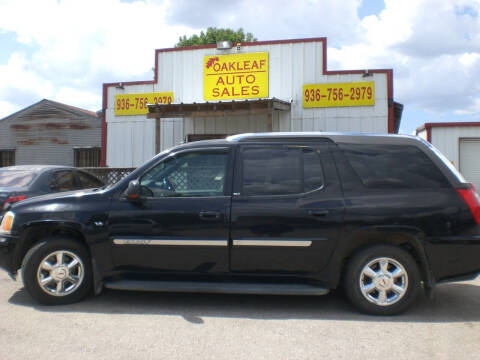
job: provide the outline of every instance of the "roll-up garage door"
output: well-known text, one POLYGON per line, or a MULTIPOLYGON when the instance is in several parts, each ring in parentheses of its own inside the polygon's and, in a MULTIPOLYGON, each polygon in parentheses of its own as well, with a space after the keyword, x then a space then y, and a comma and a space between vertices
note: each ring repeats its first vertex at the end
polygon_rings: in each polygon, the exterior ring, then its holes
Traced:
POLYGON ((480 139, 460 139, 460 171, 467 181, 473 184, 480 194, 480 139))

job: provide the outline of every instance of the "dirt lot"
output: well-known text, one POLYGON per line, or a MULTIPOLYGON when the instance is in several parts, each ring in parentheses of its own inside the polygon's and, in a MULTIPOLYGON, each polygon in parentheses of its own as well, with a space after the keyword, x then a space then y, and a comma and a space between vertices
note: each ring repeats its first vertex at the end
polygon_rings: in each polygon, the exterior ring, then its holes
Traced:
POLYGON ((341 294, 335 293, 322 297, 292 297, 173 294, 121 292, 105 290, 101 295, 73 305, 54 307, 37 306, 23 288, 21 281, 12 282, 4 272, 0 272, 0 359, 162 359, 353 359, 402 359, 425 358, 448 359, 480 359, 480 281, 442 285, 437 288, 436 299, 432 301, 422 297, 411 311, 401 316, 383 318, 361 315, 351 308, 341 294))

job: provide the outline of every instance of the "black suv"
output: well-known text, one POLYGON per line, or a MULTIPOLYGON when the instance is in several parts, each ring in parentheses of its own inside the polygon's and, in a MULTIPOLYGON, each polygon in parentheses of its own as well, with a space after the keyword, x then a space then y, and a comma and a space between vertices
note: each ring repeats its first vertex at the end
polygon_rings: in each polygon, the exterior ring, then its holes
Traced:
POLYGON ((0 265, 13 276, 21 267, 24 285, 33 298, 43 304, 63 304, 80 300, 91 292, 99 293, 103 287, 130 290, 299 295, 323 295, 342 284, 351 302, 362 310, 374 314, 394 314, 406 309, 423 288, 430 294, 437 282, 473 278, 480 270, 480 207, 477 193, 444 157, 428 143, 411 136, 310 133, 267 133, 238 135, 222 140, 202 141, 180 145, 158 155, 115 185, 105 188, 39 197, 13 205, 0 225, 0 265))

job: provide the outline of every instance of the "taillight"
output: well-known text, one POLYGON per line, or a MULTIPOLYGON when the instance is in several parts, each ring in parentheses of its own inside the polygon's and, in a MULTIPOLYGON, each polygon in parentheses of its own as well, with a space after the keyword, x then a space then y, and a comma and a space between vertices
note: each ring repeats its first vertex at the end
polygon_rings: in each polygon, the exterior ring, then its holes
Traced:
POLYGON ((26 195, 19 195, 17 196, 11 196, 9 197, 4 201, 2 205, 2 209, 5 210, 8 204, 14 203, 19 201, 24 200, 26 199, 26 195))
POLYGON ((462 198, 468 206, 477 224, 480 225, 480 198, 475 188, 471 183, 470 185, 470 189, 457 189, 457 191, 462 198))

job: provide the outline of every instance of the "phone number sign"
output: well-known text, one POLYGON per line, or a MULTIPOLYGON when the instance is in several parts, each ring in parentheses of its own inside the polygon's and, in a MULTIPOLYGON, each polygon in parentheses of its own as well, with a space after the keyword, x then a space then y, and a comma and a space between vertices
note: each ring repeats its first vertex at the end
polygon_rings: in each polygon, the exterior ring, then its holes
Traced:
POLYGON ((260 52, 258 53, 215 55, 205 56, 203 65, 204 75, 204 100, 211 100, 238 99, 255 98, 263 98, 268 97, 268 82, 269 78, 268 57, 268 52, 260 52))
POLYGON ((331 83, 321 84, 307 84, 303 85, 303 108, 332 107, 370 106, 375 105, 375 90, 374 81, 370 82, 331 83))
POLYGON ((127 94, 115 95, 115 116, 138 115, 148 114, 148 108, 147 104, 170 104, 173 100, 173 92, 162 92, 158 93, 147 93, 127 94))

